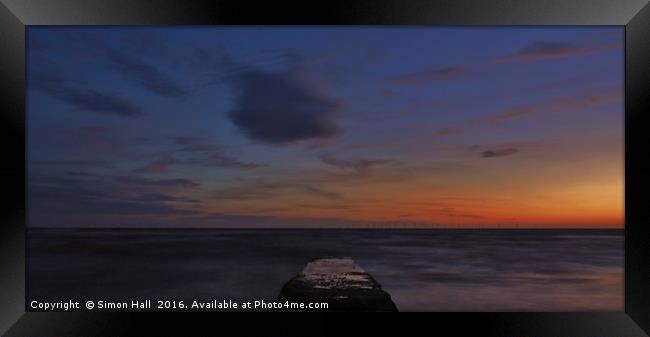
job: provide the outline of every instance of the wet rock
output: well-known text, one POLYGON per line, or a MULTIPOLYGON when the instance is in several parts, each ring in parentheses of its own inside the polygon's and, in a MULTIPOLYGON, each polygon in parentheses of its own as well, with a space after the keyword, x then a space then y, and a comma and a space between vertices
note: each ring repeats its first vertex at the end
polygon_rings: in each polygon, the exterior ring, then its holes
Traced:
MULTIPOLYGON (((316 259, 306 265, 301 274, 291 279, 284 285, 278 298, 278 302, 299 302, 328 303, 328 309, 315 309, 319 311, 398 311, 391 298, 371 276, 350 258, 328 258, 316 259)), ((314 309, 307 309, 303 311, 314 311, 314 309)))

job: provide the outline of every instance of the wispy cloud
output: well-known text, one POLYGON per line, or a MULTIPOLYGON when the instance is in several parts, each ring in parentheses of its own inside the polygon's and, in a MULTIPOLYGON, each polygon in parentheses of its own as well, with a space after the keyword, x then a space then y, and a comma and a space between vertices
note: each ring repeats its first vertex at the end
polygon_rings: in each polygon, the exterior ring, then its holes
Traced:
POLYGON ((528 115, 552 111, 575 111, 622 100, 623 96, 623 92, 621 88, 611 89, 597 90, 569 96, 564 96, 540 102, 536 104, 515 107, 495 114, 488 115, 484 117, 469 120, 464 123, 437 131, 435 134, 439 136, 443 136, 463 133, 469 130, 510 120, 528 115))
POLYGON ((108 49, 109 64, 109 68, 119 73, 138 84, 147 90, 159 96, 173 98, 179 98, 186 95, 187 91, 173 81, 157 67, 142 60, 137 57, 128 55, 119 51, 108 49))
POLYGON ((438 214, 443 215, 449 217, 469 218, 480 219, 486 219, 487 217, 476 214, 471 213, 462 211, 454 207, 444 207, 446 208, 439 209, 437 212, 438 214))
POLYGON ((335 210, 346 210, 353 209, 356 207, 355 206, 347 204, 299 204, 295 206, 304 208, 313 209, 335 210))
POLYGON ((186 197, 179 193, 199 187, 200 183, 187 179, 180 178, 170 179, 153 179, 136 176, 102 175, 95 174, 78 176, 74 175, 63 176, 48 174, 33 174, 28 183, 27 189, 31 212, 36 215, 51 214, 66 214, 70 216, 82 216, 86 214, 129 215, 148 215, 152 216, 167 215, 181 215, 200 214, 196 207, 188 208, 179 204, 199 206, 201 201, 186 197))
POLYGON ((66 103, 80 110, 125 117, 135 117, 143 115, 143 111, 139 106, 127 99, 117 95, 99 91, 85 87, 74 86, 60 78, 44 76, 34 76, 29 80, 30 87, 66 103))
POLYGON ((508 156, 516 154, 520 152, 520 150, 516 148, 512 147, 495 148, 491 149, 485 149, 480 146, 477 145, 470 147, 470 151, 478 154, 482 158, 490 158, 508 156))
POLYGON ((124 50, 140 55, 146 55, 147 57, 163 55, 167 53, 170 46, 164 36, 158 33, 148 30, 141 30, 139 29, 130 31, 121 38, 119 45, 124 50))
POLYGON ((249 181, 243 181, 235 185, 219 189, 212 195, 217 199, 236 200, 247 200, 270 199, 281 195, 291 190, 325 199, 337 199, 342 198, 340 194, 336 192, 326 190, 316 185, 311 181, 300 179, 289 179, 274 181, 269 181, 265 179, 257 179, 249 181))
POLYGON ((391 163, 394 160, 386 159, 362 159, 348 160, 336 158, 330 155, 321 155, 320 158, 322 162, 340 169, 346 170, 350 170, 358 174, 368 174, 374 166, 391 163))
POLYGON ((134 197, 129 200, 141 202, 174 202, 195 203, 199 203, 199 200, 185 197, 172 196, 167 194, 159 193, 149 193, 134 197))
POLYGON ((340 194, 335 192, 329 191, 310 185, 296 185, 300 188, 304 190, 313 195, 314 195, 328 199, 337 199, 342 198, 340 194))
POLYGON ((306 140, 323 141, 338 135, 343 131, 334 118, 341 105, 339 101, 325 94, 321 87, 322 77, 313 77, 302 65, 297 55, 291 50, 269 51, 264 54, 264 62, 252 59, 244 60, 236 58, 219 45, 207 48, 198 48, 193 51, 189 63, 190 68, 201 73, 197 76, 209 76, 204 86, 223 85, 231 89, 234 106, 226 113, 230 120, 245 136, 257 142, 274 145, 286 145, 306 140), (284 71, 269 71, 264 68, 277 65, 285 65, 284 71))
POLYGON ((166 138, 171 140, 177 147, 176 151, 183 152, 201 152, 218 151, 222 151, 223 147, 208 142, 204 139, 200 137, 192 136, 170 136, 166 138))
POLYGON ((146 178, 138 176, 132 176, 129 175, 125 176, 116 176, 112 177, 115 181, 143 187, 152 187, 175 188, 188 188, 197 187, 201 184, 193 180, 181 178, 167 179, 156 179, 146 178))
POLYGON ((36 160, 29 163, 36 165, 42 166, 67 167, 72 167, 76 168, 80 167, 89 168, 102 168, 113 167, 113 164, 106 161, 101 161, 79 160, 36 160))
POLYGON ((392 79, 394 83, 406 85, 412 85, 423 84, 436 81, 442 81, 456 79, 460 77, 465 73, 465 69, 458 67, 447 67, 445 68, 431 69, 402 75, 392 79))
MULTIPOLYGON (((137 31, 123 37, 120 41, 119 48, 114 46, 98 34, 82 30, 69 30, 58 35, 74 42, 75 46, 81 47, 81 53, 85 54, 93 59, 98 61, 109 70, 120 75, 127 80, 131 81, 146 90, 161 97, 178 98, 186 96, 189 92, 169 76, 161 67, 150 62, 141 56, 146 55, 159 54, 165 49, 163 40, 151 32, 137 31)), ((165 60, 157 56, 156 60, 165 60)))
POLYGON ((265 165, 242 161, 234 157, 219 153, 211 153, 206 156, 186 159, 179 159, 172 156, 162 158, 149 163, 133 172, 138 173, 153 173, 166 171, 174 166, 214 167, 235 169, 248 170, 259 168, 265 165))
POLYGON ((239 184, 218 189, 212 197, 215 199, 236 200, 251 200, 266 199, 274 197, 277 193, 277 192, 283 188, 283 184, 274 183, 263 181, 256 181, 254 182, 246 182, 242 184, 239 184))
POLYGON ((174 136, 166 138, 170 138, 176 147, 172 150, 161 153, 158 158, 135 170, 134 173, 158 173, 167 171, 176 166, 213 167, 246 170, 250 170, 266 166, 266 165, 250 162, 243 161, 234 156, 226 154, 223 147, 210 143, 199 137, 189 136, 174 136), (183 155, 182 159, 177 155, 183 155))
POLYGON ((494 58, 488 62, 494 64, 521 62, 526 62, 550 59, 569 58, 584 55, 592 54, 609 50, 623 47, 621 43, 610 43, 597 45, 585 46, 564 42, 542 41, 538 41, 515 52, 494 58))

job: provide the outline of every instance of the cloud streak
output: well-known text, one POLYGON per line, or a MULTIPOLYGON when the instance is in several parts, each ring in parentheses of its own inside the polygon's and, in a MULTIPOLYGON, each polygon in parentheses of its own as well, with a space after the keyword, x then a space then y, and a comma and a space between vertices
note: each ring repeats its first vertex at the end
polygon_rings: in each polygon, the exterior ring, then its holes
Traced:
POLYGON ((582 46, 574 44, 562 42, 542 41, 534 43, 515 52, 491 59, 488 63, 497 64, 523 62, 527 62, 551 59, 556 59, 567 58, 597 53, 613 49, 618 49, 622 48, 622 44, 618 43, 612 43, 590 46, 582 46))
POLYGON ((246 181, 240 184, 220 189, 214 194, 214 198, 228 200, 252 200, 269 199, 274 198, 290 190, 301 192, 320 198, 334 200, 342 197, 339 193, 326 190, 307 181, 297 180, 274 181, 272 182, 260 179, 252 181, 246 181))
POLYGON ((416 72, 399 76, 393 79, 394 83, 405 85, 413 85, 424 84, 437 81, 443 81, 456 79, 462 76, 465 72, 464 68, 456 67, 447 67, 445 68, 432 69, 424 71, 416 72))
POLYGON ((104 63, 103 66, 152 93, 162 97, 173 98, 181 98, 190 93, 173 80, 157 66, 144 60, 141 55, 160 55, 164 49, 163 42, 156 34, 141 31, 132 33, 123 37, 118 48, 112 45, 98 34, 76 30, 62 33, 69 42, 73 42, 75 46, 80 47, 80 53, 104 63))
POLYGON ((310 185, 298 185, 300 188, 304 190, 313 195, 328 199, 338 199, 342 196, 338 193, 324 190, 320 188, 310 185))
POLYGON ((176 136, 167 138, 171 139, 177 148, 173 150, 163 153, 161 158, 155 160, 138 169, 134 170, 134 173, 158 173, 167 171, 172 168, 178 166, 210 167, 247 170, 257 169, 266 165, 243 161, 233 156, 224 153, 224 149, 220 146, 208 143, 201 138, 189 136, 176 136), (185 158, 178 158, 177 154, 185 156, 185 158))
POLYGON ((30 82, 31 87, 35 89, 70 105, 80 110, 124 117, 136 117, 144 114, 141 108, 134 103, 122 97, 116 95, 100 92, 93 89, 85 88, 78 88, 71 86, 63 80, 57 78, 41 76, 36 76, 30 82))
POLYGON ((614 89, 597 90, 576 95, 565 96, 543 101, 533 105, 527 105, 515 107, 498 113, 475 119, 469 120, 462 124, 440 130, 434 135, 441 136, 460 134, 473 129, 514 119, 529 115, 552 111, 576 111, 585 109, 604 104, 621 101, 623 97, 623 92, 620 88, 614 89))
POLYGON ((109 68, 140 85, 147 90, 162 97, 175 98, 180 98, 186 95, 187 91, 173 81, 165 74, 156 67, 139 59, 114 50, 108 49, 111 51, 107 54, 109 57, 109 68))
POLYGON ((179 159, 172 156, 159 159, 149 163, 141 168, 134 170, 134 173, 155 173, 164 172, 175 166, 213 167, 234 169, 249 170, 263 167, 264 165, 253 163, 240 161, 239 159, 219 153, 212 153, 205 157, 185 159, 179 159))
POLYGON ((121 183, 125 183, 131 185, 136 185, 133 187, 148 187, 169 188, 171 189, 200 187, 200 183, 194 181, 189 179, 180 178, 168 179, 156 179, 146 178, 138 176, 115 176, 111 178, 117 182, 121 183))
POLYGON ((481 157, 485 158, 489 158, 507 156, 515 154, 519 152, 520 151, 514 148, 508 148, 506 149, 487 150, 482 152, 481 153, 481 157))
POLYGON ((200 206, 200 201, 182 196, 176 193, 199 187, 199 183, 184 178, 168 179, 153 179, 136 176, 102 175, 98 174, 65 176, 46 174, 32 175, 27 188, 31 211, 38 215, 51 214, 66 214, 73 217, 82 217, 87 214, 95 215, 100 214, 134 216, 189 215, 201 213, 195 208, 187 208, 181 204, 200 206))
POLYGON ((363 159, 351 160, 347 160, 336 158, 330 155, 323 155, 319 157, 323 163, 333 166, 340 169, 347 170, 351 170, 358 174, 364 175, 369 174, 374 166, 386 164, 393 162, 393 160, 385 159, 377 159, 369 160, 363 159))

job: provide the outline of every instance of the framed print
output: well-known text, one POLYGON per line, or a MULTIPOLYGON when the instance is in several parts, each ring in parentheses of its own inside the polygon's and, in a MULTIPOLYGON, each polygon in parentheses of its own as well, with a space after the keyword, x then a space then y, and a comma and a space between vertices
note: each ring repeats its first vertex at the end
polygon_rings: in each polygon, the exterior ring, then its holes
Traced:
POLYGON ((242 333, 331 334, 342 332, 332 321, 354 321, 347 333, 414 333, 427 326, 463 334, 505 336, 648 336, 650 317, 646 192, 648 166, 645 153, 650 51, 650 8, 645 1, 492 1, 330 2, 305 4, 155 1, 3 1, 2 15, 3 142, 5 146, 2 175, 5 198, 0 250, 4 266, 0 328, 8 336, 110 336, 162 332, 180 334, 220 334, 233 327, 242 333))

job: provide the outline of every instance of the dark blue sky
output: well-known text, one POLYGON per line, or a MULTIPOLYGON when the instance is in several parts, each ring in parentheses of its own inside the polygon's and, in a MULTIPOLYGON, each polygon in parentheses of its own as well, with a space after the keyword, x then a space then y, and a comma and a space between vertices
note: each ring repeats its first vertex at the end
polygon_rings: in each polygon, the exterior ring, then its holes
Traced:
POLYGON ((274 28, 196 27, 192 28, 28 27, 28 184, 30 226, 260 226, 352 224, 417 222, 450 225, 622 226, 623 27, 520 27, 442 28, 316 27, 274 28))

